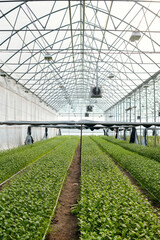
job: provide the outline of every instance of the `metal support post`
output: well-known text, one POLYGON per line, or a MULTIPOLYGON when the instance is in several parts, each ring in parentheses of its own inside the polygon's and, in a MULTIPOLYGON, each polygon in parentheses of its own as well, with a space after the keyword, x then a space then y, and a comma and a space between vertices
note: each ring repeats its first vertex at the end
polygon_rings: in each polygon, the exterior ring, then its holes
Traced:
POLYGON ((81 125, 80 138, 80 161, 81 163, 81 159, 82 147, 82 125, 81 125))
POLYGON ((119 104, 117 104, 117 121, 119 121, 119 104))
POLYGON ((136 107, 137 109, 136 102, 136 93, 134 91, 134 120, 136 123, 136 107))
POLYGON ((130 98, 130 123, 131 121, 131 96, 130 98))
MULTIPOLYGON (((127 97, 125 103, 125 108, 127 109, 127 97)), ((126 112, 126 123, 128 119, 127 118, 127 110, 126 112)))
MULTIPOLYGON (((145 86, 145 90, 146 100, 146 122, 148 122, 148 99, 147 96, 148 98, 147 94, 147 90, 148 86, 145 86)), ((148 131, 146 128, 146 135, 147 141, 146 139, 146 144, 148 147, 148 131)))
MULTIPOLYGON (((154 78, 153 84, 154 98, 154 122, 156 122, 156 98, 155 94, 156 94, 155 84, 155 80, 154 78)), ((157 136, 156 131, 156 125, 155 127, 155 131, 154 144, 156 148, 156 134, 157 136)))
MULTIPOLYGON (((139 103, 140 117, 140 123, 141 121, 141 89, 139 89, 139 103)), ((141 143, 141 125, 140 127, 140 145, 141 143)))

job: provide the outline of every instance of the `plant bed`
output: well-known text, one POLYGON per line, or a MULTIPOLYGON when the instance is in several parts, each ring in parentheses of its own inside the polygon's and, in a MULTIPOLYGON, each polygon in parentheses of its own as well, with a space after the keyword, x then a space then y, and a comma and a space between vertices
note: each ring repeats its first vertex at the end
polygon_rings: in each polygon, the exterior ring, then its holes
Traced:
POLYGON ((43 156, 44 155, 53 150, 56 146, 60 144, 67 139, 66 136, 62 136, 64 137, 56 137, 52 139, 45 140, 35 144, 31 145, 27 145, 16 149, 10 150, 3 152, 0 156, 0 183, 1 183, 31 163, 37 160, 43 156))
POLYGON ((160 223, 155 213, 155 211, 147 200, 137 191, 136 187, 132 185, 126 176, 119 170, 110 157, 100 150, 100 148, 88 137, 83 137, 82 154, 82 171, 80 200, 77 208, 75 211, 79 219, 80 231, 81 235, 80 240, 95 240, 131 240, 135 239, 146 240, 152 240, 150 239, 158 240, 160 233, 160 223))
POLYGON ((125 141, 117 139, 110 137, 103 136, 102 138, 108 141, 118 145, 130 151, 136 152, 137 153, 143 156, 145 156, 149 158, 153 159, 159 162, 160 162, 160 148, 156 148, 143 146, 141 145, 131 143, 133 144, 131 144, 125 141))
POLYGON ((10 184, 9 186, 5 186, 0 193, 0 239, 8 240, 12 239, 21 240, 32 240, 30 239, 38 240, 42 238, 49 223, 52 212, 53 214, 53 209, 56 203, 59 192, 68 168, 72 161, 74 153, 78 143, 78 137, 68 137, 68 140, 61 145, 57 146, 55 150, 46 155, 43 159, 37 161, 33 166, 28 168, 22 175, 18 175, 10 184))
POLYGON ((108 154, 117 162, 121 165, 120 166, 129 172, 133 178, 135 178, 138 183, 143 187, 141 188, 145 188, 150 196, 150 198, 154 200, 155 201, 159 202, 160 196, 160 166, 159 162, 140 155, 134 152, 133 152, 126 150, 120 146, 114 144, 110 142, 106 141, 100 137, 92 137, 93 140, 108 154))

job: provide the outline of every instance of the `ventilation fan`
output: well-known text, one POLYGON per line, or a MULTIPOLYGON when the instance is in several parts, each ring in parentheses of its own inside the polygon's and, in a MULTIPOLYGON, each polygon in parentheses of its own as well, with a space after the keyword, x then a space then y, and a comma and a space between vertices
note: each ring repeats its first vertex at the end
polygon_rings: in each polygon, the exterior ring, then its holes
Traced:
POLYGON ((102 91, 100 87, 91 87, 91 98, 102 98, 102 91))
POLYGON ((88 112, 92 112, 93 111, 93 107, 90 105, 89 104, 86 108, 87 113, 88 112))
POLYGON ((89 117, 89 113, 85 113, 85 117, 89 117))

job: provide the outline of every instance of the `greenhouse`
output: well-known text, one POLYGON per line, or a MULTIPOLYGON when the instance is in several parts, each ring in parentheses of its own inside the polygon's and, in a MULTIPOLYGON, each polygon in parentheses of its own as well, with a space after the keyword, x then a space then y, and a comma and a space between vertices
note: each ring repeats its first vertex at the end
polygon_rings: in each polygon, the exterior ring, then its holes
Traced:
POLYGON ((160 0, 107 0, 96 1, 74 0, 62 1, 40 0, 0 0, 0 180, 0 239, 5 240, 130 240, 138 239, 145 240, 160 240, 160 60, 159 56, 160 52, 160 0))

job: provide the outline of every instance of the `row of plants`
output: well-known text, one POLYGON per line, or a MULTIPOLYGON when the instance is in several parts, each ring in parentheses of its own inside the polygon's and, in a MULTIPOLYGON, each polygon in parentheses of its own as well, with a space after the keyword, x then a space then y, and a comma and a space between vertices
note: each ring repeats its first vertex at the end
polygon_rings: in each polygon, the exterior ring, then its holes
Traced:
POLYGON ((14 148, 2 150, 0 150, 0 157, 3 156, 10 154, 18 153, 17 152, 17 151, 19 152, 24 151, 24 149, 30 148, 31 145, 33 149, 35 146, 36 148, 36 146, 41 144, 43 145, 45 141, 47 141, 45 142, 49 141, 49 139, 45 139, 45 140, 42 140, 34 142, 34 144, 22 145, 19 146, 14 148))
MULTIPOLYGON (((154 149, 155 145, 155 136, 148 136, 148 145, 149 147, 153 147, 154 149)), ((160 138, 157 134, 156 139, 156 148, 160 150, 160 144, 159 146, 160 140, 160 138)), ((149 130, 148 132, 150 132, 149 130)))
MULTIPOLYGON (((154 149, 155 145, 155 136, 148 136, 147 141, 148 141, 148 145, 149 147, 153 147, 154 149)), ((156 137, 157 148, 160 150, 160 144, 159 146, 160 139, 158 135, 156 137)), ((140 135, 138 135, 138 140, 140 144, 140 140, 144 139, 143 138, 142 134, 140 138, 140 135)), ((126 142, 129 142, 130 140, 130 136, 126 136, 126 142)), ((151 133, 149 130, 148 128, 148 133, 151 133)), ((120 136, 122 136, 121 133, 120 136)))
POLYGON ((141 185, 143 187, 148 191, 153 199, 158 201, 159 198, 160 200, 160 166, 159 162, 156 161, 146 157, 140 155, 134 152, 129 151, 121 147, 103 139, 101 137, 97 137, 93 136, 92 139, 107 153, 117 162, 118 162, 120 166, 127 170, 141 185))
MULTIPOLYGON (((41 145, 42 146, 46 143, 50 141, 51 139, 52 141, 55 137, 51 138, 45 139, 43 139, 39 141, 34 142, 33 144, 21 145, 17 147, 5 150, 0 150, 0 158, 5 156, 7 155, 11 155, 12 153, 12 155, 18 152, 18 153, 23 152, 23 151, 31 148, 31 149, 36 148, 36 147, 41 145)), ((55 136, 58 138, 62 137, 60 136, 55 136)), ((63 137, 65 137, 64 135, 63 137)))
POLYGON ((0 183, 1 183, 31 163, 35 162, 36 160, 40 158, 45 154, 46 154, 50 151, 51 151, 59 144, 60 144, 68 138, 65 136, 58 136, 51 139, 41 141, 34 144, 28 145, 23 146, 16 149, 6 151, 0 155, 0 183))
POLYGON ((153 159, 159 162, 160 162, 160 148, 147 147, 142 145, 135 144, 131 144, 125 141, 113 138, 114 137, 102 136, 102 138, 115 144, 117 144, 122 147, 126 149, 137 153, 143 156, 145 156, 149 158, 153 159))
POLYGON ((45 156, 40 160, 36 161, 32 167, 28 167, 26 171, 22 174, 17 176, 9 185, 4 187, 0 194, 0 239, 7 240, 32 240, 30 239, 38 240, 42 239, 48 224, 51 215, 55 206, 59 192, 68 168, 72 161, 78 143, 79 137, 69 137, 63 144, 59 145, 56 149, 45 156))
POLYGON ((110 240, 131 240, 136 239, 147 240, 158 240, 160 235, 160 223, 154 209, 152 208, 150 204, 138 191, 123 174, 117 167, 109 156, 108 156, 87 136, 83 137, 81 170, 82 174, 81 179, 81 188, 80 199, 77 208, 72 211, 77 214, 79 220, 81 240, 110 240))
MULTIPOLYGON (((155 136, 148 136, 147 140, 148 142, 148 147, 153 148, 155 148, 155 136)), ((160 152, 160 136, 157 135, 156 138, 156 150, 157 148, 160 152)), ((127 135, 126 138, 125 142, 128 142, 128 144, 130 140, 130 136, 127 135)), ((142 134, 140 138, 140 135, 138 135, 138 138, 139 144, 140 142, 143 138, 142 134)), ((122 135, 120 131, 120 138, 123 137, 123 133, 122 135)), ((148 129, 148 133, 152 133, 149 131, 148 129)), ((113 137, 112 135, 111 137, 113 137)), ((130 135, 130 132, 129 133, 130 135)))

